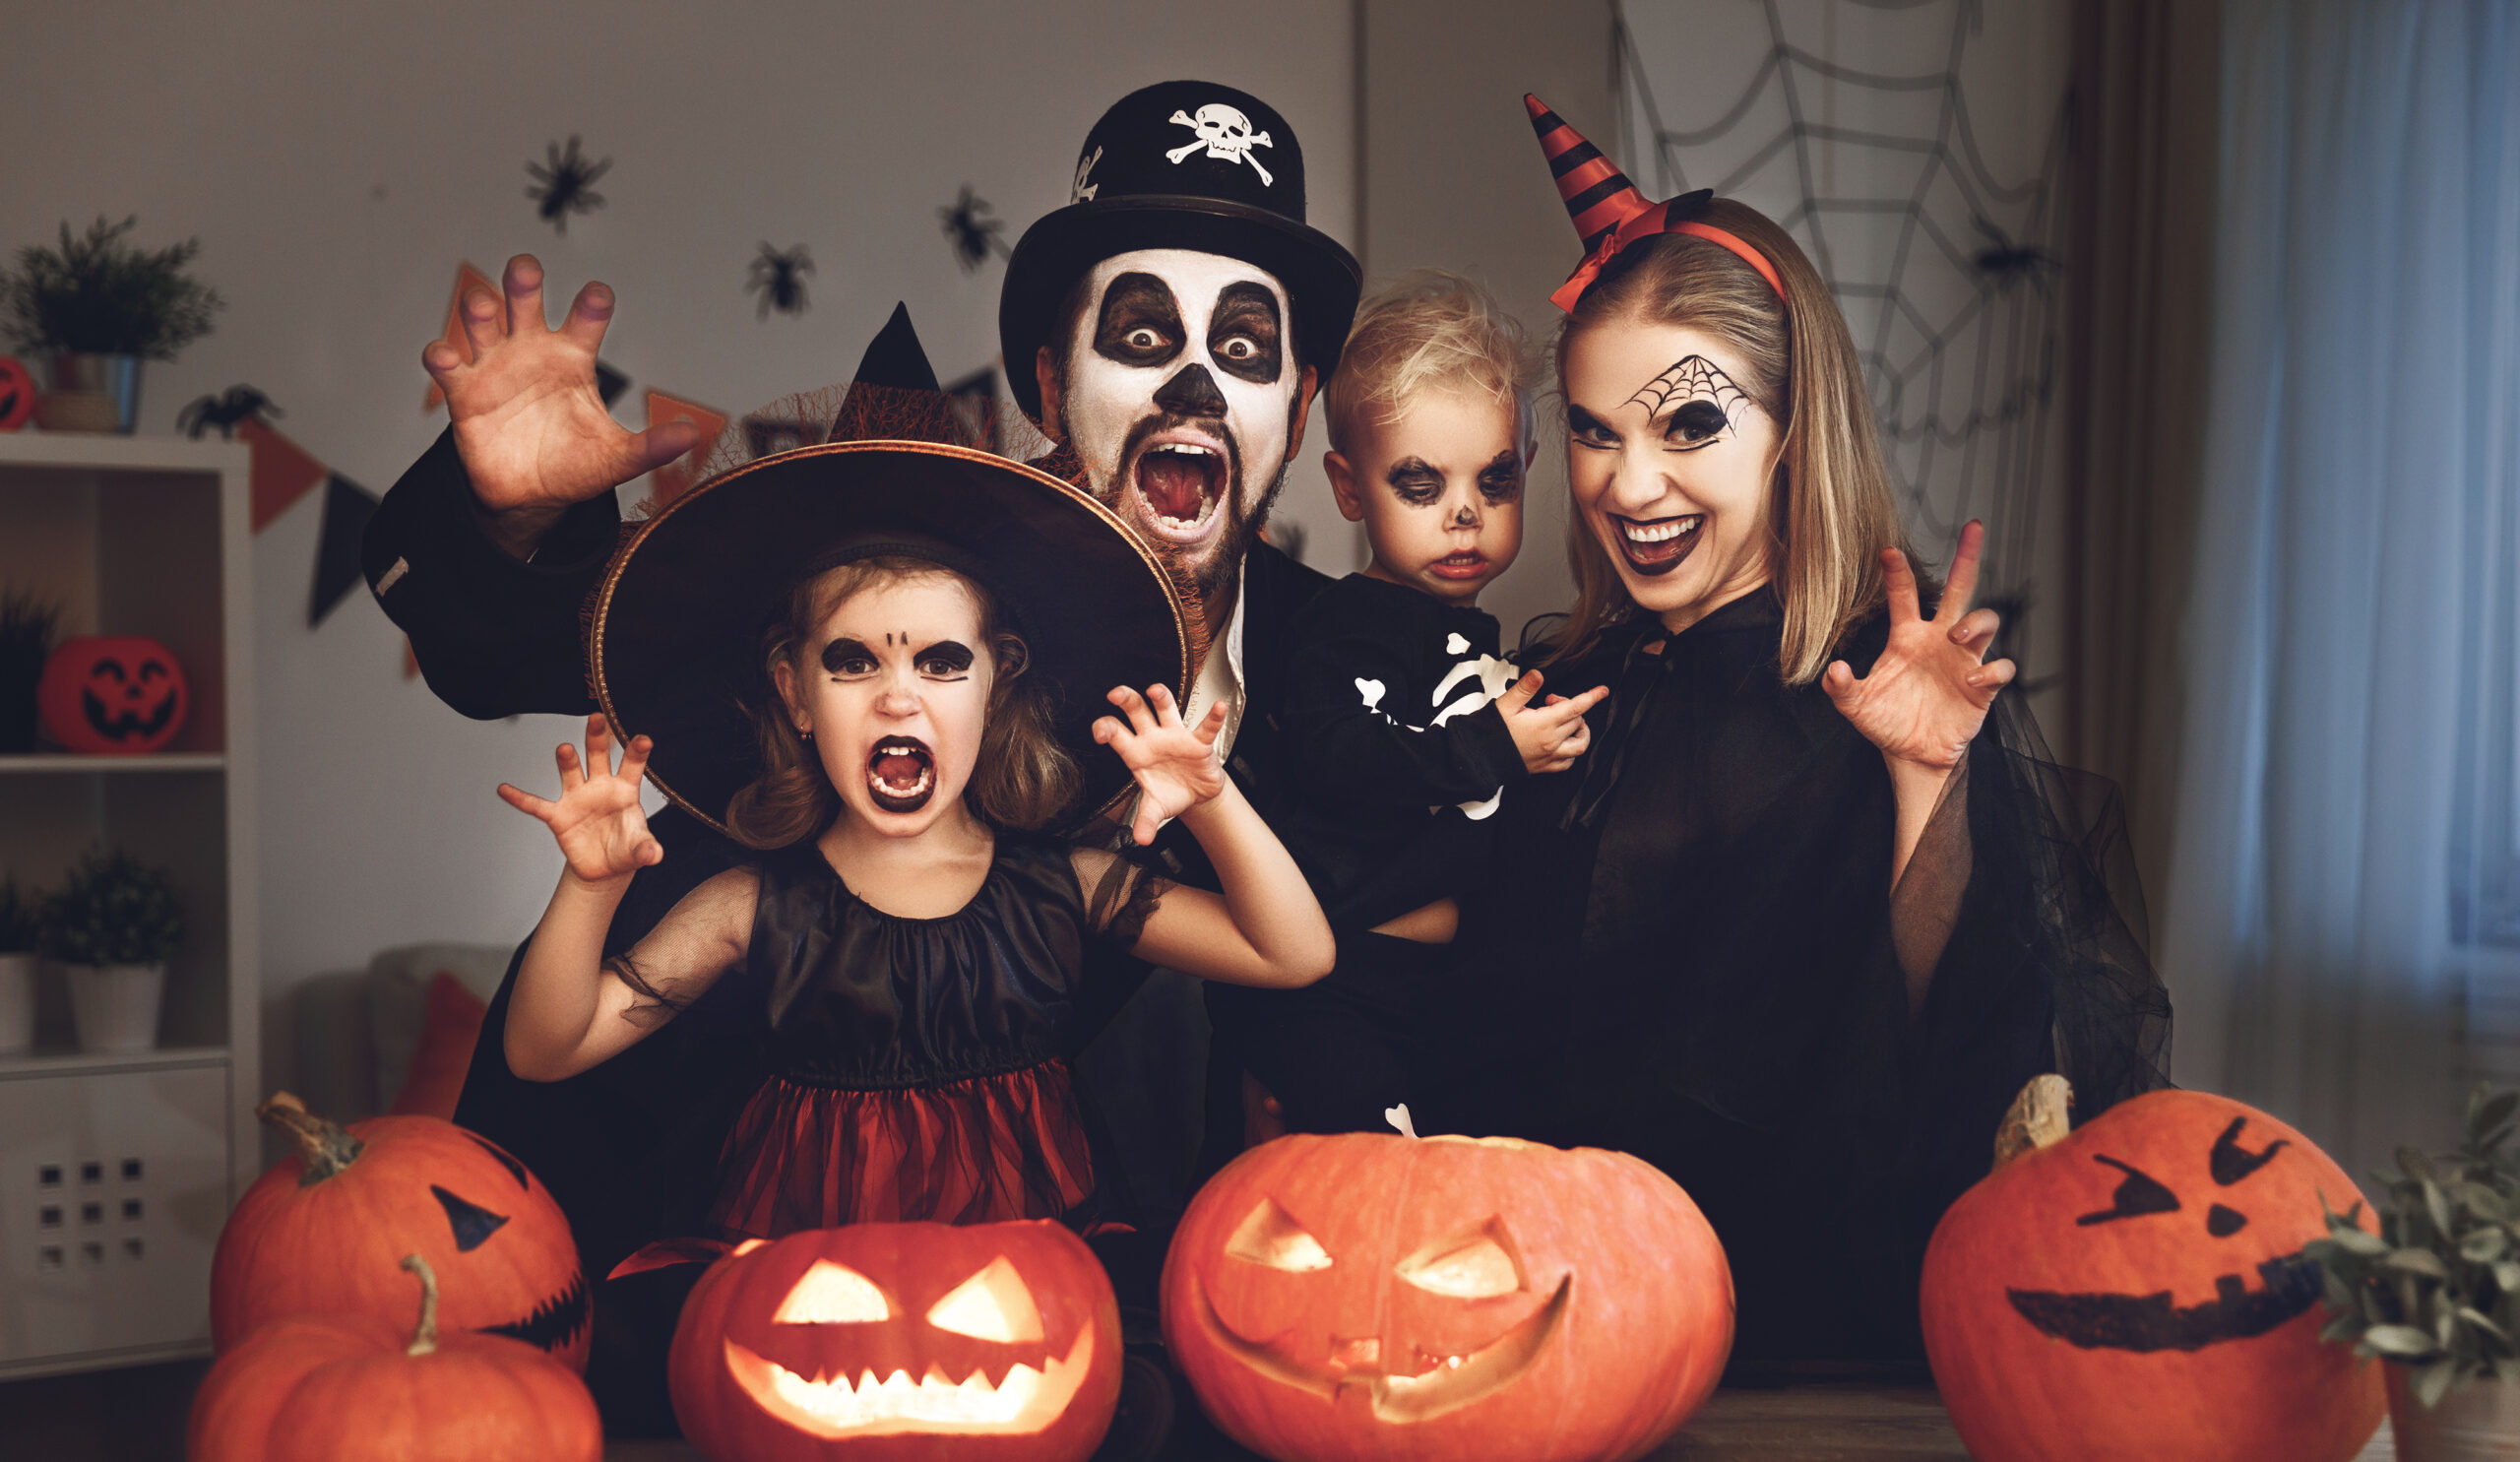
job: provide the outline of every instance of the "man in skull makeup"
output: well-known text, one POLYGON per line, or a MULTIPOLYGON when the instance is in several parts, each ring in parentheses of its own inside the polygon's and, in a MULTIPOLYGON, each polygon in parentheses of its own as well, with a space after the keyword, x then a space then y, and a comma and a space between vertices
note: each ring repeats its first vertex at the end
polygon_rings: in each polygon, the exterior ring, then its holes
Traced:
MULTIPOLYGON (((1166 559, 1196 606, 1202 658, 1187 713, 1226 704, 1228 765, 1262 807, 1285 624, 1326 580, 1260 540, 1320 378, 1333 368, 1357 297, 1359 270, 1347 249, 1305 223, 1302 152, 1284 118, 1254 96, 1216 84, 1172 81, 1124 96, 1096 123, 1077 159, 1070 204, 1039 221, 1010 255, 999 322, 1012 394, 1058 446, 1040 465, 1092 490, 1166 559)), ((600 582, 621 530, 613 488, 703 445, 679 422, 633 434, 613 422, 595 387, 595 355, 616 302, 599 283, 581 288, 558 330, 545 329, 539 264, 521 255, 505 269, 502 299, 476 289, 459 307, 470 350, 433 343, 422 359, 449 399, 452 426, 399 480, 370 524, 361 557, 372 592, 407 636, 429 686, 454 709, 475 718, 591 711, 580 608, 600 582)), ((536 1087, 507 1070, 501 1040, 514 967, 486 1021, 457 1118, 514 1150, 544 1178, 569 1216, 592 1275, 684 1222, 761 1057, 745 1038, 689 1017, 627 1055, 564 1082, 536 1087)), ((645 1346, 671 1327, 677 1292, 638 1313, 635 1296, 601 1306, 590 1378, 612 1426, 633 1432, 670 1428, 662 1392, 647 1394, 645 1346)), ((651 823, 666 858, 638 875, 611 929, 615 944, 636 940, 685 893, 732 861, 736 849, 671 808, 651 823)), ((859 384, 934 392, 935 379, 899 313, 859 369, 859 384)), ((1158 844, 1201 882, 1194 845, 1158 844)))

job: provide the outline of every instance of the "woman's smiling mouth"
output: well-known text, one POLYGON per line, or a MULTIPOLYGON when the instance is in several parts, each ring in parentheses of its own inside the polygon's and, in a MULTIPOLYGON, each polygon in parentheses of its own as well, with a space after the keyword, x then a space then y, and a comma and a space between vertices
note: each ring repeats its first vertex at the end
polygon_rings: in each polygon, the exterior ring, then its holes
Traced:
POLYGON ((1630 568, 1641 575, 1658 576, 1671 571, 1688 557, 1701 538, 1706 515, 1702 513, 1650 520, 1635 520, 1614 514, 1606 515, 1617 532, 1618 544, 1630 568))
POLYGON ((915 812, 924 806, 934 794, 936 783, 933 754, 918 738, 894 736, 880 741, 869 756, 867 767, 868 790, 873 802, 882 810, 901 813, 915 812))

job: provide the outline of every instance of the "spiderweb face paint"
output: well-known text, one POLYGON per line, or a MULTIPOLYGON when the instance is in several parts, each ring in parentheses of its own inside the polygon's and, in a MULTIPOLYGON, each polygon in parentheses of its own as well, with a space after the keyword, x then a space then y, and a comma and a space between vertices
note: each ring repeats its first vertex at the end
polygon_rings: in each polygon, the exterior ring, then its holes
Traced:
POLYGON ((1665 433, 1668 444, 1675 450, 1695 450, 1732 433, 1738 411, 1753 402, 1722 368, 1704 356, 1693 354, 1676 361, 1631 396, 1627 404, 1644 406, 1649 421, 1668 421, 1665 433))

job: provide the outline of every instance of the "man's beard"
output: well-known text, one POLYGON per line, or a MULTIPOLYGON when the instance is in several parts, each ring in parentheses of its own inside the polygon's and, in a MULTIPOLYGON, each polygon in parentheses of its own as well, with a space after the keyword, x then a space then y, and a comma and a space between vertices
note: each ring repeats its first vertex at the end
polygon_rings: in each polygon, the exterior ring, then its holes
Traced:
POLYGON ((1221 439, 1227 447, 1213 511, 1228 515, 1217 536, 1208 542, 1191 549, 1172 542, 1157 533, 1140 532, 1140 540, 1166 566, 1180 591, 1196 597, 1206 606, 1228 603, 1241 565, 1285 486, 1291 465, 1283 456, 1277 471, 1256 502, 1246 511, 1243 502, 1244 460, 1237 437, 1216 418, 1190 418, 1162 413, 1139 420, 1124 438, 1110 480, 1089 484, 1095 496, 1135 529, 1146 527, 1136 515, 1160 512, 1143 483, 1132 480, 1143 471, 1146 439, 1167 430, 1192 427, 1221 439))

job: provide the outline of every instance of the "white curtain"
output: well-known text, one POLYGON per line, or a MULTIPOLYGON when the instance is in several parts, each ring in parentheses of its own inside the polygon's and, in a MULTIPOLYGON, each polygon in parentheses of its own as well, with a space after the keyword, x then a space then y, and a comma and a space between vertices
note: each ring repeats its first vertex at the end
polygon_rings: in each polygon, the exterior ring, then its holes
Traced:
POLYGON ((2176 1005, 2175 1069, 2181 1084, 2225 1091, 2294 1121, 2361 1177, 2401 1142, 2439 1143, 2452 1131, 2463 972, 2495 931, 2485 912, 2511 869, 2514 509, 2520 494, 2520 9, 2502 1, 2231 0, 2225 12, 2212 390, 2193 606, 2182 637, 2187 713, 2177 830, 2158 953, 2176 1005))

